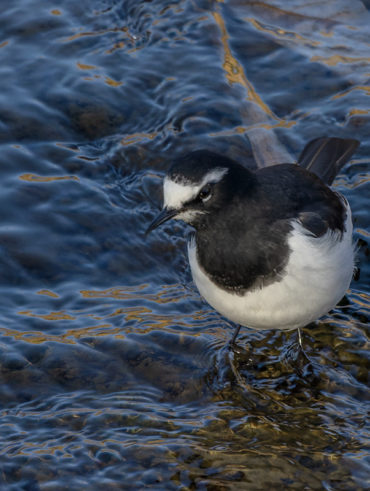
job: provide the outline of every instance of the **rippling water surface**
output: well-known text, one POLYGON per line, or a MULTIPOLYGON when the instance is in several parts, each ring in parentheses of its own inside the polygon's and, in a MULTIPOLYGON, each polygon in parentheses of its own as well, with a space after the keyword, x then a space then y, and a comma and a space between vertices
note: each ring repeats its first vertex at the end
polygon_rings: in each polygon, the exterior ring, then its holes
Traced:
POLYGON ((183 0, 179 1, 75 0, 3 0, 0 18, 0 188, 0 440, 0 488, 9 490, 182 489, 233 490, 298 489, 355 490, 369 488, 370 463, 366 450, 368 402, 369 237, 370 29, 369 1, 313 1, 183 0), (241 331, 236 350, 226 348, 234 327, 202 301, 191 280, 186 255, 186 226, 172 222, 146 238, 143 233, 161 204, 161 178, 174 156, 198 147, 217 150, 250 166, 294 160, 307 141, 323 134, 357 138, 363 143, 334 184, 350 200, 353 210, 360 274, 339 307, 304 332, 304 345, 310 362, 300 358, 294 333, 241 331))

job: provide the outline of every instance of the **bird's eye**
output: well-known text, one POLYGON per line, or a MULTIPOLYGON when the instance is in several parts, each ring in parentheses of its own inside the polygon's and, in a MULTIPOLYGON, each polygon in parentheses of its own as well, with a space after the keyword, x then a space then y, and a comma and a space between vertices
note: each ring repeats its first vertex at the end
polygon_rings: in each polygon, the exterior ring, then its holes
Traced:
POLYGON ((206 184, 200 191, 198 196, 202 201, 206 201, 210 198, 212 189, 210 184, 206 184))

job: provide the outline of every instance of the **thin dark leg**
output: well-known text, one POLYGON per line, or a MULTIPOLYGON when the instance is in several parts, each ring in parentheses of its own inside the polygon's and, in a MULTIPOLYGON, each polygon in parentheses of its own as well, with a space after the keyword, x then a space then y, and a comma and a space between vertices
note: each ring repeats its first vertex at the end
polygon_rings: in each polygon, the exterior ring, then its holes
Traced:
POLYGON ((300 328, 297 329, 298 337, 299 351, 299 355, 303 356, 303 359, 306 359, 306 365, 308 360, 309 364, 308 366, 311 366, 311 361, 307 354, 306 353, 303 346, 302 337, 301 333, 300 328))
POLYGON ((301 349, 303 350, 302 340, 300 328, 298 328, 298 338, 299 344, 301 349))
POLYGON ((230 345, 233 345, 234 344, 237 337, 239 333, 241 326, 242 325, 238 325, 235 330, 232 338, 230 342, 230 345))

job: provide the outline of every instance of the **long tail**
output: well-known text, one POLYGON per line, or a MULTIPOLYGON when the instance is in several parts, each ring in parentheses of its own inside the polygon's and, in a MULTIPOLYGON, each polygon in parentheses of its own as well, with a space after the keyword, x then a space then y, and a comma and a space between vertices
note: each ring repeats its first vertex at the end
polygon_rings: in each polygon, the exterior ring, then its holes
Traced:
POLYGON ((297 162, 303 167, 319 176, 324 182, 330 185, 340 170, 353 154, 359 145, 359 141, 352 139, 344 139, 332 137, 321 137, 311 141, 305 146, 297 162))

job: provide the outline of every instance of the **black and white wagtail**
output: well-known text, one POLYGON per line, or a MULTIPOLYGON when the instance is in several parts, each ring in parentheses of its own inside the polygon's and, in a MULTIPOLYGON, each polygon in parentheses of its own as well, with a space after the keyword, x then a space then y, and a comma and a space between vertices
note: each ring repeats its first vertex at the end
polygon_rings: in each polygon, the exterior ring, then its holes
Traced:
POLYGON ((305 326, 330 311, 343 297, 351 282, 354 266, 351 212, 346 198, 328 187, 359 145, 357 140, 324 137, 308 142, 298 160, 298 164, 279 164, 252 171, 227 157, 204 150, 195 151, 175 161, 169 169, 163 183, 164 197, 163 209, 147 229, 148 233, 171 218, 183 220, 196 229, 188 243, 188 255, 194 281, 204 299, 221 314, 238 325, 232 340, 234 342, 241 326, 257 329, 282 329, 289 330, 305 326))

